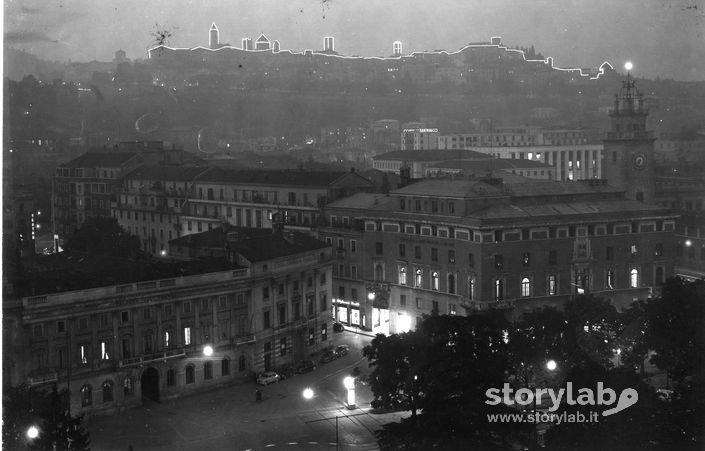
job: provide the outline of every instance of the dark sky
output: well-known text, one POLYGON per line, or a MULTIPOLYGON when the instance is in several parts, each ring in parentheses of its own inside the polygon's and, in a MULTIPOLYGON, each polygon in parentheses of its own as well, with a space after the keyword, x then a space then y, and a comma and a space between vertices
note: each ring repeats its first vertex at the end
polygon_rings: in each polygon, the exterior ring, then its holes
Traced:
POLYGON ((284 50, 322 49, 322 36, 334 36, 337 51, 345 55, 390 56, 393 40, 402 40, 405 52, 442 49, 453 51, 470 42, 486 41, 492 36, 502 36, 505 45, 533 46, 544 55, 554 57, 554 64, 561 67, 598 67, 605 59, 621 70, 625 61, 633 60, 635 76, 671 78, 683 80, 705 80, 705 0, 314 0, 4 0, 4 36, 6 45, 28 51, 48 60, 66 61, 111 60, 117 48, 125 50, 130 59, 146 58, 147 50, 155 44, 154 31, 166 28, 171 34, 169 44, 176 47, 207 45, 209 27, 214 20, 220 31, 220 40, 239 47, 244 36, 255 38, 263 31, 271 40, 279 40, 284 50))

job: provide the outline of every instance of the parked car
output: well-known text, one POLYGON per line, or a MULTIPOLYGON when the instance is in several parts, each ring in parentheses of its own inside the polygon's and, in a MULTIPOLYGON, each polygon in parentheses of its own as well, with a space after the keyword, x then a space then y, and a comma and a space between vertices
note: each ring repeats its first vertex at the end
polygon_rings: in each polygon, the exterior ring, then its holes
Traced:
POLYGON ((337 353, 333 350, 328 350, 324 352, 323 352, 320 358, 320 363, 327 363, 332 361, 338 358, 338 357, 337 353))
POLYGON ((315 363, 311 360, 305 360, 298 362, 295 368, 295 372, 298 374, 301 374, 313 371, 317 368, 315 363))
POLYGON ((337 322, 336 321, 333 325, 333 331, 336 332, 342 332, 344 331, 344 327, 341 323, 337 322))
POLYGON ((257 378, 257 383, 260 385, 267 385, 271 383, 275 383, 279 381, 281 379, 280 375, 275 372, 262 372, 257 378))
POLYGON ((343 344, 336 347, 335 352, 337 353, 338 357, 341 357, 348 354, 350 351, 350 349, 348 345, 343 344))
POLYGON ((286 364, 279 367, 276 372, 280 376, 280 380, 283 380, 292 377, 296 373, 294 365, 290 364, 286 364))

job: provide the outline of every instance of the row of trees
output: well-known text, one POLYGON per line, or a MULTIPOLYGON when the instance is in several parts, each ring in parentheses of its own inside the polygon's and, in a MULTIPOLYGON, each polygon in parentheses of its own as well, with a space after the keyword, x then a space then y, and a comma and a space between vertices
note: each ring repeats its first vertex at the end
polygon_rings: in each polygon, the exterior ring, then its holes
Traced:
MULTIPOLYGON (((627 387, 638 392, 638 403, 616 414, 599 418, 598 422, 553 424, 544 435, 547 449, 700 449, 705 441, 705 281, 688 283, 674 277, 666 282, 661 296, 648 302, 638 302, 621 312, 605 301, 582 295, 560 310, 545 308, 526 313, 519 322, 509 323, 501 311, 465 317, 449 316, 428 317, 415 331, 389 336, 378 335, 363 352, 371 364, 370 385, 374 395, 373 407, 385 409, 405 409, 411 411, 410 417, 398 423, 389 424, 378 434, 381 449, 484 449, 531 448, 537 444, 536 423, 489 423, 487 414, 517 413, 515 406, 488 405, 486 391, 491 388, 502 388, 505 382, 517 388, 560 388, 570 381, 576 390, 581 387, 594 389, 599 381, 619 395, 627 387), (644 370, 644 360, 651 356, 651 362, 667 374, 673 390, 671 397, 660 396, 644 370), (555 370, 546 369, 546 361, 558 362, 555 370)), ((582 414, 587 418, 591 411, 608 408, 592 405, 561 405, 560 413, 582 414)))

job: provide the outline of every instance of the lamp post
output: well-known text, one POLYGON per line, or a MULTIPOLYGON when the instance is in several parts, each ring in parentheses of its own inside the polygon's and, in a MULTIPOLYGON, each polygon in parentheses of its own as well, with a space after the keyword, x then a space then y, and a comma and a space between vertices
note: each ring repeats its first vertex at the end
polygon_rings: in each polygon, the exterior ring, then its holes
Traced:
POLYGON ((40 431, 38 427, 36 425, 32 425, 30 426, 29 426, 26 432, 27 437, 31 440, 32 440, 36 439, 39 435, 40 431))
POLYGON ((203 349, 203 352, 204 356, 208 357, 212 356, 213 352, 213 347, 210 345, 205 345, 203 349))
POLYGON ((345 387, 347 390, 347 405, 348 409, 355 409, 356 407, 355 402, 356 404, 355 395, 355 378, 350 376, 344 378, 343 382, 345 387))

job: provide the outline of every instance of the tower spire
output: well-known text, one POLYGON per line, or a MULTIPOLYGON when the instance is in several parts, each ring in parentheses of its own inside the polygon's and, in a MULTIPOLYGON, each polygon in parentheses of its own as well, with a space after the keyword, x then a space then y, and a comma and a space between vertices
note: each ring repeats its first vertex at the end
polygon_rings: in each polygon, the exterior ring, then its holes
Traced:
POLYGON ((212 24, 209 31, 209 48, 214 49, 219 47, 219 31, 214 21, 212 24))

